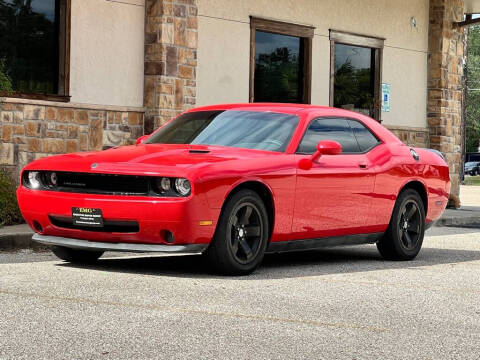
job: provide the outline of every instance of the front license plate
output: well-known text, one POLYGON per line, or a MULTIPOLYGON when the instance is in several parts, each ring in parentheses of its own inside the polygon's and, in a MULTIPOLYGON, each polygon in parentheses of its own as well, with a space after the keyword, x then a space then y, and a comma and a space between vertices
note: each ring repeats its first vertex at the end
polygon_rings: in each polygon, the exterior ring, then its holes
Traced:
POLYGON ((73 225, 79 226, 98 227, 103 227, 103 218, 102 214, 101 209, 88 208, 84 208, 72 207, 72 213, 73 225))

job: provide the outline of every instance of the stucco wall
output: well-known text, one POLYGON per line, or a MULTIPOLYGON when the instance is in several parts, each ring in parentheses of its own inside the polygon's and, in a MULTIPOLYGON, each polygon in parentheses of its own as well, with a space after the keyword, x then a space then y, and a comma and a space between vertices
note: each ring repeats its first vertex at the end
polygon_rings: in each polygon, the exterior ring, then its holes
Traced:
POLYGON ((480 13, 480 1, 476 0, 465 0, 465 13, 480 13))
POLYGON ((71 77, 70 84, 71 102, 93 104, 129 106, 143 106, 144 33, 144 19, 145 15, 144 0, 124 0, 117 2, 105 0, 72 0, 71 41, 71 77))
POLYGON ((383 63, 382 81, 392 85, 391 112, 381 114, 385 125, 426 127, 427 56, 429 7, 428 0, 406 0, 402 1, 380 0, 346 0, 330 1, 308 0, 199 0, 199 35, 197 81, 197 105, 227 102, 247 102, 249 93, 249 78, 250 34, 249 15, 316 26, 313 47, 312 104, 328 105, 329 97, 330 50, 329 43, 329 29, 386 38, 383 63), (410 21, 413 15, 417 21, 417 28, 412 27, 410 21))

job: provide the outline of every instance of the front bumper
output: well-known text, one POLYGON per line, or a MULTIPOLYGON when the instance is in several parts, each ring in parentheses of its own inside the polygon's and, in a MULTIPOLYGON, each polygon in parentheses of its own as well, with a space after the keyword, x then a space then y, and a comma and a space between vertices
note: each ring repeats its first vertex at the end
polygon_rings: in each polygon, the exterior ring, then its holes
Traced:
POLYGON ((127 196, 118 196, 57 192, 26 189, 21 185, 17 192, 17 196, 21 212, 28 224, 34 229, 36 224, 41 226, 41 231, 36 230, 40 235, 109 243, 120 243, 143 244, 172 246, 190 244, 208 244, 213 236, 215 229, 217 216, 208 206, 207 202, 202 195, 197 195, 186 198, 158 198, 127 196), (133 231, 98 229, 78 229, 62 226, 52 220, 52 217, 72 219, 72 207, 94 208, 100 209, 105 223, 134 222, 138 224, 137 230, 133 231), (174 242, 170 243, 164 236, 166 230, 174 235, 174 242), (202 221, 210 221, 208 226, 201 225, 202 221))
POLYGON ((36 234, 33 235, 33 240, 39 243, 50 246, 62 246, 70 248, 94 251, 107 251, 130 252, 134 252, 143 253, 148 252, 171 253, 179 253, 188 254, 201 253, 206 250, 209 244, 196 244, 174 245, 161 245, 126 243, 111 243, 85 240, 52 236, 47 236, 36 234))

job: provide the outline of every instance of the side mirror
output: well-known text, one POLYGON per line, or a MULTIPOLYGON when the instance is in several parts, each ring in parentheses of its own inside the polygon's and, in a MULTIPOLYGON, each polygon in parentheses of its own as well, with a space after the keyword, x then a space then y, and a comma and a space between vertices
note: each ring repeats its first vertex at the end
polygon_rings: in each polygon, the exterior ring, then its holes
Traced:
POLYGON ((325 141, 320 141, 317 145, 317 152, 315 152, 312 156, 312 161, 314 161, 321 157, 323 155, 337 155, 341 153, 342 152, 342 148, 340 144, 338 142, 329 140, 323 140, 325 141))
POLYGON ((317 151, 312 155, 310 159, 301 159, 298 165, 300 169, 305 170, 310 170, 314 162, 318 160, 322 155, 339 155, 342 151, 342 147, 338 142, 329 140, 320 141, 317 145, 317 151))
POLYGON ((146 141, 149 136, 150 135, 148 135, 144 135, 142 136, 138 138, 137 137, 136 143, 137 145, 140 144, 144 143, 145 139, 146 141))

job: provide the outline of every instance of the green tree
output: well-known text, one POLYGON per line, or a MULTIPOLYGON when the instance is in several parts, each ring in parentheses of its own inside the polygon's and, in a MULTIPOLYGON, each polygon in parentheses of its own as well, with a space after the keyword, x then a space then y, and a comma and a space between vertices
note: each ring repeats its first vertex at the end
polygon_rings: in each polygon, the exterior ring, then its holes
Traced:
POLYGON ((467 75, 466 113, 466 152, 477 152, 480 138, 480 26, 474 26, 470 28, 468 40, 469 42, 468 52, 467 75))
POLYGON ((337 68, 334 75, 334 106, 339 107, 348 104, 354 104, 356 108, 369 109, 373 116, 373 99, 371 85, 371 80, 372 74, 370 68, 356 68, 352 65, 350 60, 348 60, 337 68))
POLYGON ((300 92, 299 86, 301 82, 299 82, 299 60, 296 54, 292 54, 288 47, 277 48, 270 53, 260 54, 256 60, 255 71, 255 87, 256 101, 289 102, 300 102, 299 94, 300 92))
POLYGON ((12 92, 12 85, 10 80, 6 74, 5 67, 5 61, 4 59, 0 59, 0 92, 5 92, 9 93, 12 92))
MULTIPOLYGON (((30 93, 56 93, 58 66, 58 38, 55 34, 55 21, 46 17, 46 12, 36 12, 32 6, 32 0, 0 0, 0 59, 4 59, 3 67, 0 72, 10 80, 11 87, 16 91, 30 93)), ((44 4, 53 6, 56 2, 52 0, 44 4)))

